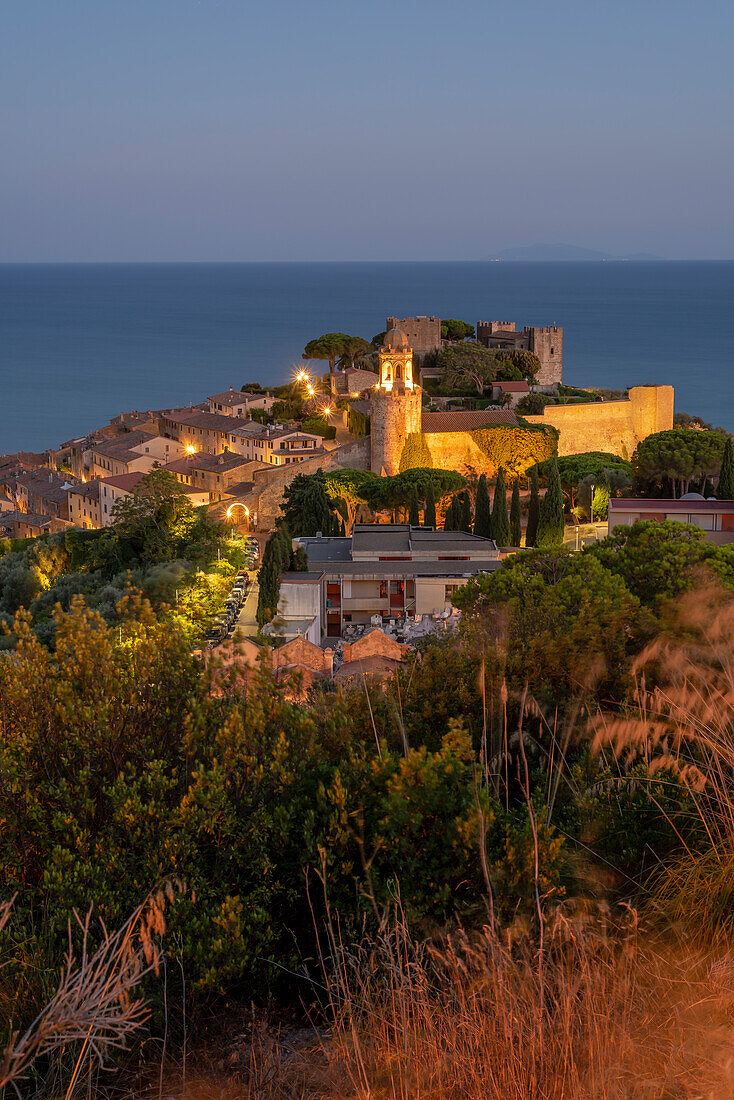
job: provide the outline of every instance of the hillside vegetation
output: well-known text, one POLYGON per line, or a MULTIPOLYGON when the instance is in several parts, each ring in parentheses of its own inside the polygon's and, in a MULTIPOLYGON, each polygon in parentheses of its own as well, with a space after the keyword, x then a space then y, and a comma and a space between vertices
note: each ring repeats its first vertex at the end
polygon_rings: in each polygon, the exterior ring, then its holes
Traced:
POLYGON ((457 593, 464 616, 457 637, 426 642, 383 687, 365 681, 352 690, 312 687, 307 704, 295 704, 264 661, 245 692, 193 655, 186 629, 132 586, 105 617, 78 592, 51 613, 52 647, 22 605, 15 610, 9 651, 0 664, 0 873, 6 906, 0 913, 0 1045, 8 1051, 0 1080, 24 1094, 105 1090, 116 1081, 131 1091, 139 1065, 162 1066, 168 1094, 199 1086, 241 1096, 597 1097, 730 1095, 734 991, 730 962, 734 868, 733 716, 734 551, 710 546, 695 527, 639 523, 579 554, 553 550, 519 553, 457 593))

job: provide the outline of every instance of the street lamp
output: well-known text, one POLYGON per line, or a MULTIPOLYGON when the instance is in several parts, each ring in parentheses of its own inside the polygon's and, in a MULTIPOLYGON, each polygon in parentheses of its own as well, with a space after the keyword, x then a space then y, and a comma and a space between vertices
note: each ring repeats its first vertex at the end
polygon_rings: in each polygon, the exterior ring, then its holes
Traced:
POLYGON ((595 486, 593 482, 590 485, 590 522, 593 527, 593 498, 595 486))

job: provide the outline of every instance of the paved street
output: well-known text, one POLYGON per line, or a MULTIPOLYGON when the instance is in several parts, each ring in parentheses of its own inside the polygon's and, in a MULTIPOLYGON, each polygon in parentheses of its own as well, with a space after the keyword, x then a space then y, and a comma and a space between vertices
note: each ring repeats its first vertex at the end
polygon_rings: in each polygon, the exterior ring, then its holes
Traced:
POLYGON ((252 579, 252 583, 244 605, 238 617, 236 629, 249 636, 257 634, 258 630, 256 619, 256 612, 258 599, 259 589, 255 573, 249 573, 252 579))

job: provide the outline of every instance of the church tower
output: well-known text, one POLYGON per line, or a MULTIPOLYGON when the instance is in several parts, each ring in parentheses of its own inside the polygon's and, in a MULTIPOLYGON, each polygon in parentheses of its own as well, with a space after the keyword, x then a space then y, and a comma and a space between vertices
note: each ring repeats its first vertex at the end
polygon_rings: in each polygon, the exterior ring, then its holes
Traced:
POLYGON ((421 433, 422 390, 413 380, 413 357, 405 333, 398 329, 393 329, 386 333, 384 345, 379 349, 379 382, 372 391, 370 400, 371 440, 371 470, 378 474, 392 476, 400 472, 400 461, 409 435, 421 433))
POLYGON ((412 349, 408 347, 407 338, 401 330, 393 329, 385 335, 385 343, 378 352, 380 373, 380 388, 390 392, 395 384, 403 383, 406 389, 413 389, 413 368, 412 349))

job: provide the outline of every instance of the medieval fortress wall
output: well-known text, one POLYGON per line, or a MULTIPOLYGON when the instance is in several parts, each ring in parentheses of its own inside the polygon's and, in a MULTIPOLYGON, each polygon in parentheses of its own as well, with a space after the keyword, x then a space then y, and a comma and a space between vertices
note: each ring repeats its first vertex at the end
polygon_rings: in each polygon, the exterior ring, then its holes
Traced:
POLYGON ((559 430, 558 455, 562 456, 589 451, 603 451, 616 454, 627 459, 631 458, 637 443, 651 434, 671 429, 673 425, 674 390, 670 385, 633 387, 627 399, 586 404, 547 406, 543 415, 524 417, 529 422, 544 425, 550 424, 559 430))
MULTIPOLYGON (((422 433, 422 390, 413 380, 413 351, 403 330, 390 330, 379 354, 379 382, 370 389, 371 434, 321 455, 290 466, 274 468, 265 466, 254 473, 254 483, 245 500, 252 513, 257 511, 260 528, 273 525, 279 512, 283 490, 297 473, 313 473, 320 469, 350 468, 369 469, 378 474, 392 476, 399 473, 406 456, 417 459, 408 465, 425 465, 462 472, 467 466, 494 475, 494 466, 468 430, 447 430, 422 433)), ((525 417, 529 423, 554 426, 559 431, 558 454, 562 456, 589 451, 605 451, 630 459, 638 442, 650 435, 673 427, 674 390, 670 385, 632 387, 628 399, 581 404, 547 406, 543 415, 525 417)), ((554 330, 547 330, 550 339, 555 340, 554 330)))

